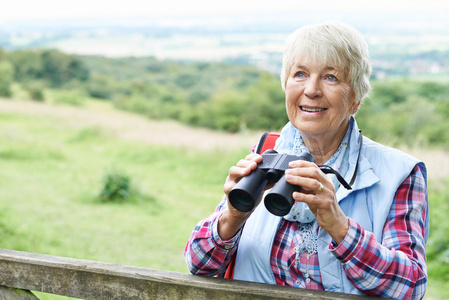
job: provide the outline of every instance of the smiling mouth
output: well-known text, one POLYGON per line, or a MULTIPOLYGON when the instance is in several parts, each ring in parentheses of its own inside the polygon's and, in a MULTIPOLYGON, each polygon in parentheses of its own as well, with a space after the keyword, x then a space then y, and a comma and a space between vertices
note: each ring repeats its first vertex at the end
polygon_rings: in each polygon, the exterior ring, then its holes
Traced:
POLYGON ((326 108, 316 108, 308 107, 300 106, 300 109, 305 112, 321 112, 326 110, 326 108))

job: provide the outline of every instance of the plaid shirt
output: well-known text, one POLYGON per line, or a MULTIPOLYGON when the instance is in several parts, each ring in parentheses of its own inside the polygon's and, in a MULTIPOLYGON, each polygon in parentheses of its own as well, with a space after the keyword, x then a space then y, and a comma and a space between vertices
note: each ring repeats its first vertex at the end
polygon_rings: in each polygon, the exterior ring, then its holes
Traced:
MULTIPOLYGON (((398 189, 383 231, 383 240, 379 243, 373 233, 367 231, 350 218, 350 228, 344 240, 335 248, 329 243, 329 249, 340 262, 348 279, 360 290, 368 295, 402 299, 421 299, 425 294, 427 279, 424 234, 424 228, 427 206, 425 181, 419 167, 415 166, 409 177, 404 181, 398 189)), ((271 267, 278 285, 294 286, 308 289, 323 290, 319 266, 318 255, 305 252, 299 257, 299 264, 296 263, 296 244, 298 239, 294 238, 300 223, 287 221, 283 219, 276 234, 271 253, 271 267)), ((200 222, 195 228, 190 238, 185 251, 186 261, 191 273, 211 276, 223 272, 236 252, 241 230, 232 239, 224 241, 220 239, 217 229, 218 220, 226 206, 225 196, 214 213, 208 218, 200 222)))

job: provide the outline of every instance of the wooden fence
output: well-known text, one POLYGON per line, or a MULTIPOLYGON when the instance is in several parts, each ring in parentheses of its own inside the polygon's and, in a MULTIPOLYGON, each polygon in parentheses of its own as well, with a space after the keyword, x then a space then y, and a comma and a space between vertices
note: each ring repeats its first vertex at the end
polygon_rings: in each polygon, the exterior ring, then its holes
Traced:
POLYGON ((158 270, 77 259, 0 249, 0 299, 14 300, 18 299, 23 300, 38 299, 31 291, 37 291, 83 299, 106 300, 121 299, 168 299, 193 299, 197 300, 208 299, 288 299, 331 300, 344 299, 349 300, 366 299, 371 297, 365 297, 339 293, 307 290, 288 287, 208 277, 158 270))

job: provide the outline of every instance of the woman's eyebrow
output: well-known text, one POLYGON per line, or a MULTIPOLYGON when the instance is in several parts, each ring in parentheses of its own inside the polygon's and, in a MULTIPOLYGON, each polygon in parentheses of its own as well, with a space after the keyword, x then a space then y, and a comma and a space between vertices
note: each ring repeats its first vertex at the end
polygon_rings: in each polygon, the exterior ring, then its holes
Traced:
POLYGON ((306 65, 300 64, 295 64, 294 67, 296 69, 303 69, 307 70, 308 69, 306 65))
MULTIPOLYGON (((295 64, 292 68, 292 70, 302 70, 309 71, 309 69, 307 65, 303 64, 295 64)), ((339 73, 339 70, 337 68, 330 66, 326 66, 320 71, 324 71, 326 72, 331 71, 339 73)))
POLYGON ((338 69, 334 67, 330 66, 326 66, 324 69, 324 70, 329 71, 334 71, 338 72, 338 69))

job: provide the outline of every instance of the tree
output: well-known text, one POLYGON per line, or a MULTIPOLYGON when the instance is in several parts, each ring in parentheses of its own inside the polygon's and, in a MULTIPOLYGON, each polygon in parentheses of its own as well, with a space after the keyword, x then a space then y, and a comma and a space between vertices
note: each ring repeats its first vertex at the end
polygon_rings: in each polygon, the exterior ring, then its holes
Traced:
POLYGON ((15 72, 15 80, 19 82, 24 82, 41 78, 43 71, 42 58, 41 53, 37 51, 22 50, 12 52, 9 56, 9 59, 14 66, 15 72))
POLYGON ((6 97, 10 97, 11 95, 11 85, 14 79, 14 67, 10 62, 6 61, 0 61, 0 96, 6 97))
POLYGON ((89 72, 87 68, 83 63, 76 58, 70 55, 68 55, 56 50, 45 50, 42 54, 42 58, 43 72, 42 76, 49 81, 51 85, 55 87, 59 87, 71 80, 76 79, 74 80, 86 81, 89 77, 89 72))

